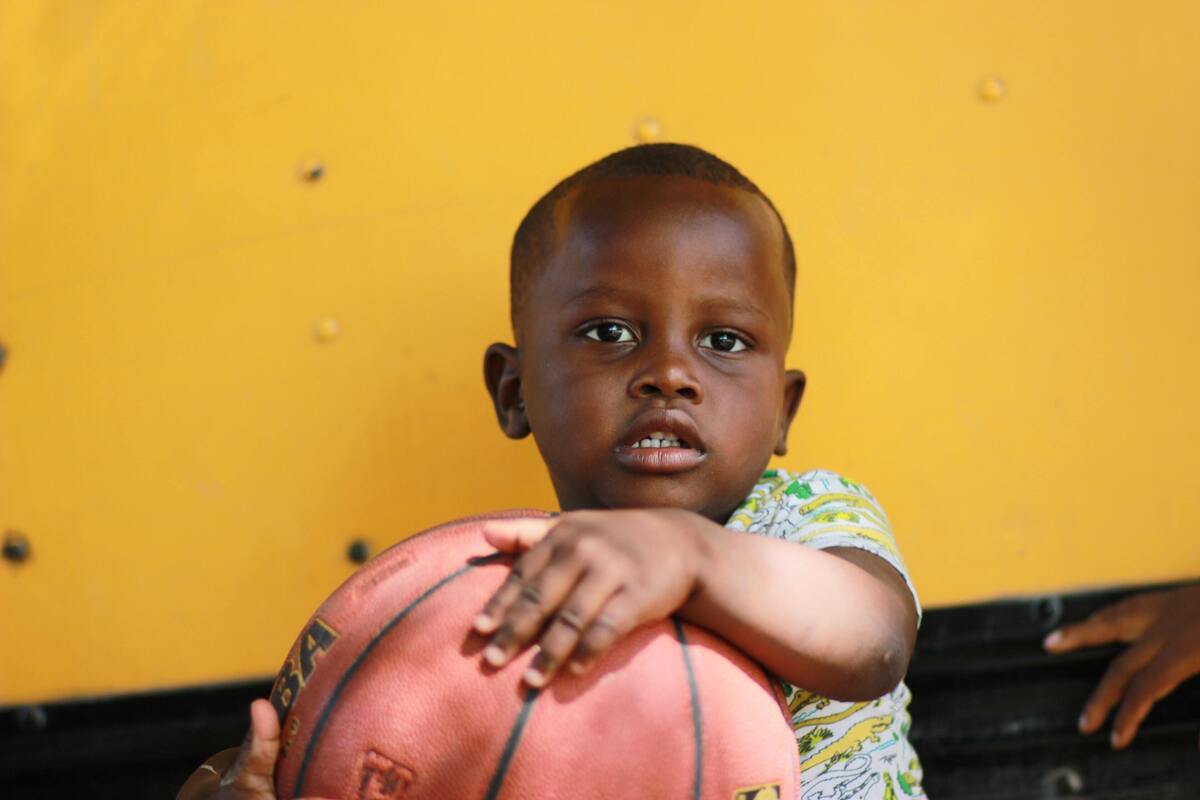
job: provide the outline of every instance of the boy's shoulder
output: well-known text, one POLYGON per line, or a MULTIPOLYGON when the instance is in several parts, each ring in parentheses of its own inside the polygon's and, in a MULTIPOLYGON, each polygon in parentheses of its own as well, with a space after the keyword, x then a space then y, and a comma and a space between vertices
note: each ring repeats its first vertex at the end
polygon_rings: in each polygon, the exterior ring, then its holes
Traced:
POLYGON ((782 468, 765 470, 747 497, 747 501, 757 497, 795 497, 801 499, 832 493, 858 495, 876 503, 875 498, 865 486, 831 470, 816 468, 800 472, 782 468))
POLYGON ((799 472, 783 469, 765 471, 750 493, 725 524, 728 529, 783 539, 819 549, 836 548, 853 548, 871 553, 893 566, 904 579, 910 590, 919 615, 920 604, 904 563, 888 517, 879 503, 865 486, 830 470, 815 469, 799 472))
POLYGON ((885 513, 875 498, 865 486, 827 468, 798 471, 780 468, 765 471, 739 507, 730 517, 725 526, 732 529, 793 538, 802 528, 811 533, 818 527, 852 525, 857 529, 867 527, 890 535, 889 524, 885 513))

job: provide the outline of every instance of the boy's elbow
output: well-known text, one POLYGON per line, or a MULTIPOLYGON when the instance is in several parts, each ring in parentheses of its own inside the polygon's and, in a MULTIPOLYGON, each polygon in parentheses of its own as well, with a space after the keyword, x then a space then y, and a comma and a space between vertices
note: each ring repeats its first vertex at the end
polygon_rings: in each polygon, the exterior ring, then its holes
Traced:
POLYGON ((911 648, 904 636, 888 635, 859 641, 861 645, 818 668, 809 659, 799 659, 776 673, 785 681, 795 686, 803 686, 809 690, 833 700, 851 702, 861 702, 873 700, 888 694, 901 682, 907 670, 911 648))
POLYGON ((895 689, 903 679, 907 671, 912 649, 901 636, 894 636, 881 648, 877 658, 877 666, 875 670, 878 682, 874 689, 872 698, 881 696, 889 693, 895 689))
POLYGON ((862 673, 864 690, 862 700, 873 699, 888 694, 896 688, 906 675, 916 639, 917 621, 915 609, 911 603, 892 605, 890 614, 886 614, 876 619, 872 632, 865 640, 863 667, 862 673))
POLYGON ((903 636, 889 635, 880 638, 872 645, 861 650, 858 668, 848 671, 844 689, 834 699, 855 702, 869 701, 886 695, 897 687, 906 674, 911 654, 911 646, 903 636))

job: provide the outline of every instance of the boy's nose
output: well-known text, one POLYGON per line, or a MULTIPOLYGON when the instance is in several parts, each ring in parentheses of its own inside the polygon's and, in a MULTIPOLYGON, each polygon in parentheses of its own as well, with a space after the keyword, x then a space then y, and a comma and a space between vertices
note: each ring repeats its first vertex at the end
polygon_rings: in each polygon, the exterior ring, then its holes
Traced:
POLYGON ((662 396, 668 399, 681 398, 698 404, 703 398, 703 390, 693 365, 686 355, 673 349, 664 348, 649 357, 631 382, 629 388, 631 397, 638 399, 657 396, 662 396))

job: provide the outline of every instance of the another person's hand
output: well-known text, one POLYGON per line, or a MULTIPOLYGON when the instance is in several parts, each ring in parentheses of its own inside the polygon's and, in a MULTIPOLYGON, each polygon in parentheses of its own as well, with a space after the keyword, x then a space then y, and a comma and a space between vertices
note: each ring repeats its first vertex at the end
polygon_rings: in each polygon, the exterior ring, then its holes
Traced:
POLYGON ((695 589, 704 546, 703 519, 688 511, 665 510, 615 510, 572 512, 557 517, 491 521, 485 524, 484 537, 501 552, 522 553, 507 580, 488 602, 474 624, 477 633, 492 636, 483 656, 491 666, 503 666, 539 636, 538 651, 524 678, 533 687, 544 686, 565 663, 576 674, 585 671, 598 656, 634 628, 649 621, 665 618, 683 606, 695 589))
POLYGON ((268 701, 260 699, 252 703, 250 709, 251 724, 241 748, 223 751, 210 758, 193 774, 179 791, 176 800, 275 800, 274 783, 274 770, 280 746, 280 731, 277 713, 268 701))
POLYGON ((1064 653, 1084 647, 1120 642, 1131 643, 1130 647, 1114 659, 1084 707, 1079 722, 1080 732, 1091 733, 1099 729, 1114 707, 1121 702, 1112 726, 1111 740, 1113 748, 1122 749, 1132 741, 1141 723, 1153 705, 1189 677, 1200 673, 1200 585, 1176 589, 1141 593, 1099 610, 1085 621, 1051 632, 1043 644, 1050 653, 1064 653))

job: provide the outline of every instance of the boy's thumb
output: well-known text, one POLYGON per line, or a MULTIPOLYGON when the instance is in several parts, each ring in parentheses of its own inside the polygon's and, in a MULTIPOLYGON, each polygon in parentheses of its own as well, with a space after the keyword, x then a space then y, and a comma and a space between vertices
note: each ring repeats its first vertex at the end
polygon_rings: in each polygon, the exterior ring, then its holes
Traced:
POLYGON ((499 551, 509 553, 522 552, 529 549, 547 535, 559 519, 552 518, 526 518, 511 520, 493 520, 485 523, 482 532, 485 540, 499 551))
POLYGON ((278 718, 272 705, 267 700, 257 699, 250 706, 251 726, 234 763, 219 783, 223 787, 229 787, 249 793, 253 796, 259 795, 267 797, 274 797, 274 769, 280 745, 280 731, 278 718))

